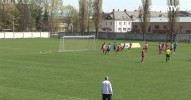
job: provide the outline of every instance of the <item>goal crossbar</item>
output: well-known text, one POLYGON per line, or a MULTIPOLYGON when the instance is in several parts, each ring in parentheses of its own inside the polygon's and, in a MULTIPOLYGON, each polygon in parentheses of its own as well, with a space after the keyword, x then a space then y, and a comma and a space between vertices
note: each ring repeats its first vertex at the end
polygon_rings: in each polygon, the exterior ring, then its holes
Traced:
POLYGON ((61 38, 88 38, 95 37, 95 35, 91 35, 87 36, 64 36, 61 38))
POLYGON ((61 37, 60 41, 59 48, 58 52, 63 52, 78 51, 83 51, 92 50, 96 50, 95 35, 90 35, 86 36, 65 36, 61 37))

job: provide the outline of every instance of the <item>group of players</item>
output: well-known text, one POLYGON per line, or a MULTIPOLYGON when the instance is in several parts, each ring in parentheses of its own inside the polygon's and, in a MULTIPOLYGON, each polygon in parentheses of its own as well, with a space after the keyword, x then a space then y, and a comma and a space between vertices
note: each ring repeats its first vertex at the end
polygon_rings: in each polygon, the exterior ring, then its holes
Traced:
MULTIPOLYGON (((171 43, 169 48, 169 44, 166 42, 165 44, 163 41, 162 45, 160 42, 158 46, 159 48, 159 55, 161 55, 163 50, 164 51, 166 52, 166 61, 167 63, 170 59, 170 56, 172 53, 174 49, 174 54, 178 45, 176 44, 178 43, 173 43, 175 44, 171 43)), ((125 49, 126 45, 125 42, 123 46, 120 44, 117 45, 117 44, 115 41, 113 45, 113 50, 114 50, 116 54, 120 51, 123 51, 125 49)), ((106 48, 106 43, 104 42, 101 47, 101 49, 105 55, 110 53, 111 49, 111 45, 110 42, 106 48)), ((145 51, 146 53, 149 46, 147 42, 146 41, 145 46, 142 50, 141 55, 142 58, 141 63, 143 63, 145 55, 145 51)), ((132 48, 132 44, 131 41, 128 47, 128 51, 129 50, 132 48)))
MULTIPOLYGON (((113 50, 114 50, 116 54, 120 51, 123 51, 125 49, 126 45, 125 42, 123 46, 120 44, 117 45, 117 43, 115 41, 113 45, 113 50)), ((104 52, 106 56, 107 52, 109 54, 111 50, 111 44, 109 43, 106 49, 106 45, 105 42, 104 42, 101 47, 101 49, 103 52, 103 54, 104 52)), ((131 41, 128 48, 129 51, 131 49, 132 45, 131 41)))
POLYGON ((170 59, 170 56, 173 52, 174 50, 174 54, 175 54, 177 46, 178 46, 176 42, 173 44, 172 42, 170 45, 170 49, 168 44, 167 41, 165 45, 163 41, 162 45, 160 42, 159 45, 159 55, 161 55, 161 52, 164 51, 166 52, 166 61, 167 63, 170 59))

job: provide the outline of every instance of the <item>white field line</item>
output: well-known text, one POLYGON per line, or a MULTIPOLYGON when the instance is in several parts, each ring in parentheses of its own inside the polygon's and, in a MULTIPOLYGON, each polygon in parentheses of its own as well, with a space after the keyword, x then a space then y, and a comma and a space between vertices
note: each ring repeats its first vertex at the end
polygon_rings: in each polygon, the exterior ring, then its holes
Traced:
POLYGON ((41 63, 33 62, 19 61, 14 60, 16 61, 11 60, 7 60, 2 58, 0 58, 1 59, 0 62, 3 61, 13 63, 20 63, 24 64, 22 63, 29 64, 41 65, 54 66, 56 65, 54 64, 47 64, 41 63))
POLYGON ((59 52, 67 52, 80 51, 88 51, 88 49, 84 49, 80 50, 70 50, 58 51, 59 52))
POLYGON ((30 49, 22 48, 10 47, 0 47, 0 49, 11 49, 11 50, 15 49, 28 50, 32 50, 30 49))
POLYGON ((0 86, 0 88, 6 88, 14 90, 19 90, 29 92, 34 92, 46 95, 50 95, 57 96, 62 98, 66 98, 72 100, 87 100, 89 99, 80 98, 68 96, 61 95, 57 94, 47 93, 41 91, 41 92, 34 90, 21 89, 17 88, 9 87, 4 86, 0 86))
MULTIPOLYGON (((21 48, 17 48, 13 47, 15 48, 5 47, 0 47, 0 49, 5 49, 18 50, 31 51, 31 49, 21 48)), ((52 50, 46 49, 48 50, 39 50, 40 53, 45 54, 45 53, 49 53, 49 54, 54 51, 52 50)), ((31 52, 37 52, 38 50, 34 50, 31 52)))

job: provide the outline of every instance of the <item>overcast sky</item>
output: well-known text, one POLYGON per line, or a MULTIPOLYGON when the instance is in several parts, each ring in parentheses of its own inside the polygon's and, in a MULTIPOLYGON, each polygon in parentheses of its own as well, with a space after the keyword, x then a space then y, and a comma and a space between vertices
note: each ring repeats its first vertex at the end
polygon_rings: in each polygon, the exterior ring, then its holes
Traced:
MULTIPOLYGON (((139 5, 141 5, 141 0, 103 0, 103 11, 106 12, 110 12, 114 9, 118 10, 119 9, 121 11, 125 9, 129 10, 127 11, 132 11, 136 9, 138 9, 139 5)), ((164 10, 167 4, 167 0, 152 0, 152 4, 153 10, 159 10, 161 9, 163 12, 163 8, 164 10), (160 9, 157 9, 155 8, 159 8, 160 9)), ((191 11, 191 0, 180 0, 180 10, 187 10, 191 11)), ((77 8, 78 10, 78 0, 64 0, 64 5, 66 5, 70 4, 77 8)))

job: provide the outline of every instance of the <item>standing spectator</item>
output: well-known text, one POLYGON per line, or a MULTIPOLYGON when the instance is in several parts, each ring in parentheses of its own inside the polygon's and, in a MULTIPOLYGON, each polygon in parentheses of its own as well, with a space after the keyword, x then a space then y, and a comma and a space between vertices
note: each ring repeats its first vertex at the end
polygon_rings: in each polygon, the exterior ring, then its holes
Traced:
POLYGON ((141 63, 143 63, 145 54, 145 48, 142 49, 142 55, 141 53, 142 58, 141 63))
POLYGON ((106 76, 104 81, 102 82, 102 86, 101 90, 102 94, 102 100, 106 100, 107 99, 108 100, 112 100, 111 97, 113 94, 111 83, 109 80, 108 76, 106 76))
POLYGON ((114 41, 113 50, 116 51, 117 47, 117 43, 115 42, 114 41))
POLYGON ((161 55, 162 50, 162 46, 160 42, 159 44, 159 55, 161 55))
POLYGON ((145 52, 147 52, 148 47, 148 43, 146 41, 145 46, 145 52))
POLYGON ((174 53, 175 53, 177 46, 178 46, 176 42, 175 41, 174 48, 174 53))

